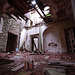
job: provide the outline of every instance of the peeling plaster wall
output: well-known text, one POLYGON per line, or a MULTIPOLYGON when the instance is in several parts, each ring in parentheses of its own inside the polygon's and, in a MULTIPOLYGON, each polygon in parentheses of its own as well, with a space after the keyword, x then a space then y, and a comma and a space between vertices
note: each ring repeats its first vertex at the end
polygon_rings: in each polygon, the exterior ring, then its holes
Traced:
MULTIPOLYGON (((73 18, 69 18, 71 19, 67 19, 67 20, 55 23, 51 23, 46 26, 47 25, 42 25, 41 28, 41 33, 42 47, 43 51, 48 52, 48 53, 51 52, 58 53, 67 52, 67 49, 65 35, 65 31, 63 30, 73 27, 75 27, 74 21, 73 18), (57 46, 53 46, 52 44, 52 46, 48 46, 49 43, 53 43, 52 42, 55 44, 57 44, 57 46)), ((26 49, 31 50, 31 37, 29 36, 39 34, 39 27, 35 27, 33 28, 32 28, 28 30, 28 34, 25 44, 26 49)))
POLYGON ((29 50, 31 50, 31 39, 30 35, 34 35, 39 33, 39 27, 35 27, 33 28, 28 30, 28 35, 26 43, 26 48, 29 50))
POLYGON ((59 33, 58 28, 59 27, 56 26, 48 28, 44 35, 44 41, 45 47, 45 51, 50 52, 56 52, 56 53, 61 50, 61 45, 59 33), (53 42, 55 43, 52 45, 48 46, 49 43, 52 43, 53 42), (58 46, 54 46, 54 44, 58 44, 56 45, 58 46))
MULTIPOLYGON (((66 18, 72 15, 73 14, 72 9, 71 0, 45 0, 41 0, 42 2, 49 5, 51 9, 51 12, 53 16, 55 21, 61 20, 66 18)), ((75 0, 72 0, 73 1, 75 0)))
POLYGON ((43 37, 44 35, 44 48, 45 52, 47 52, 50 53, 48 52, 60 53, 68 51, 67 50, 66 41, 65 37, 65 33, 64 29, 71 28, 71 27, 75 27, 74 22, 74 20, 72 19, 68 19, 70 20, 67 20, 60 22, 52 24, 50 25, 52 26, 45 30, 43 37), (57 46, 54 46, 53 44, 49 46, 47 45, 50 43, 51 43, 54 42, 54 44, 57 44, 57 46))
POLYGON ((21 31, 20 40, 20 45, 19 47, 20 49, 26 40, 27 36, 27 30, 25 28, 21 31))
MULTIPOLYGON (((39 34, 39 27, 35 27, 33 28, 32 28, 28 30, 28 34, 27 39, 25 43, 27 43, 25 45, 28 50, 31 50, 31 37, 29 36, 39 34)), ((43 34, 44 30, 48 27, 44 25, 42 26, 41 27, 41 35, 42 39, 41 37, 42 43, 42 49, 43 47, 43 34)))

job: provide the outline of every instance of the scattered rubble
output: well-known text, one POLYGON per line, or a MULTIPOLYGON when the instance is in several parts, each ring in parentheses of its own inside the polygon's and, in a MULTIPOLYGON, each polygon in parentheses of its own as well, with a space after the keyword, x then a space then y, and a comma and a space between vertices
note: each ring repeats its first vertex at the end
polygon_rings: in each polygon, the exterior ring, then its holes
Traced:
POLYGON ((9 62, 11 60, 15 62, 11 62, 6 64, 0 65, 0 75, 10 75, 10 73, 9 72, 13 73, 11 75, 17 75, 15 74, 19 72, 18 71, 22 69, 24 70, 27 69, 25 70, 30 70, 30 68, 35 67, 33 69, 36 74, 37 75, 43 75, 43 69, 45 68, 49 68, 52 66, 48 64, 50 64, 50 62, 62 62, 63 65, 63 63, 67 65, 75 66, 75 55, 71 54, 63 53, 56 53, 52 54, 54 53, 46 54, 42 54, 44 55, 39 54, 38 56, 38 54, 34 54, 29 52, 18 52, 16 53, 9 54, 7 53, 0 53, 0 62, 2 62, 1 59, 7 59, 9 62), (31 61, 32 63, 32 60, 34 65, 32 65, 31 61), (27 63, 25 67, 25 65, 26 61, 27 63))

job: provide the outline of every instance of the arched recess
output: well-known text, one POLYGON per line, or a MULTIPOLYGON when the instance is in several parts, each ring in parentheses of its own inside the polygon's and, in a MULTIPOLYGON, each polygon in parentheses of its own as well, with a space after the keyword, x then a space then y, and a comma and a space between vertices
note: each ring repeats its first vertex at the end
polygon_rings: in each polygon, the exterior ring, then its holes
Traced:
POLYGON ((60 37, 59 28, 57 26, 54 26, 46 28, 44 32, 43 33, 43 44, 44 50, 47 54, 47 52, 50 53, 48 52, 52 53, 56 53, 61 52, 61 42, 60 37))

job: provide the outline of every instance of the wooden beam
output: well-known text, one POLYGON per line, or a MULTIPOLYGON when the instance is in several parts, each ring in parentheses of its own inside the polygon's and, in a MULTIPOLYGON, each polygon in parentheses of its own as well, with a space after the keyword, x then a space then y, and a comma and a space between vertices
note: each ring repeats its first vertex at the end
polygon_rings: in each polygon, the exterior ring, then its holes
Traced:
POLYGON ((17 14, 19 14, 19 16, 25 20, 23 15, 18 11, 17 10, 17 14))
POLYGON ((18 9, 18 8, 12 1, 12 4, 10 0, 8 0, 9 4, 11 4, 16 10, 20 17, 24 19, 25 21, 24 17, 27 18, 24 16, 24 12, 20 11, 20 9, 18 9))
POLYGON ((8 13, 6 13, 9 17, 15 19, 13 20, 18 21, 8 13))
POLYGON ((15 16, 20 20, 21 20, 18 15, 14 13, 13 15, 15 16))
POLYGON ((11 70, 11 71, 15 71, 15 72, 24 67, 24 63, 22 64, 21 64, 16 67, 12 69, 11 70))
POLYGON ((36 2, 39 8, 42 10, 44 9, 44 5, 43 4, 40 0, 36 0, 36 2))

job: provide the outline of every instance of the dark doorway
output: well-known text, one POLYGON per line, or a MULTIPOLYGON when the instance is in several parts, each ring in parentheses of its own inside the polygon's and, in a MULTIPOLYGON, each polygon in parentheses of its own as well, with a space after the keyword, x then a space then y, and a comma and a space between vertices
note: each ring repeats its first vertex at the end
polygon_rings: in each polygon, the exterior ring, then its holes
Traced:
POLYGON ((11 34, 13 33, 8 33, 8 35, 7 46, 6 51, 8 52, 15 51, 17 46, 17 35, 11 34))
POLYGON ((39 50, 39 36, 37 35, 33 36, 31 36, 31 48, 34 53, 36 51, 39 50))
POLYGON ((70 53, 75 53, 75 28, 68 28, 70 29, 66 29, 65 32, 66 36, 67 48, 67 52, 70 53))

